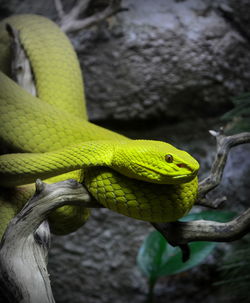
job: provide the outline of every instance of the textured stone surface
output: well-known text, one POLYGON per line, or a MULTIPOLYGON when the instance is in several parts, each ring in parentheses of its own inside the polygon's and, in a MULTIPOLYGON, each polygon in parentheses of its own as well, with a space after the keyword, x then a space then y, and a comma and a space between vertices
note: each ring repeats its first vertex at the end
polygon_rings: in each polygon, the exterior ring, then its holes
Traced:
POLYGON ((130 10, 120 14, 115 22, 106 30, 106 36, 102 35, 102 40, 97 38, 91 43, 87 43, 85 51, 81 53, 80 58, 84 67, 90 116, 93 119, 101 120, 108 118, 119 120, 143 119, 165 117, 170 121, 199 116, 203 117, 221 114, 225 109, 230 107, 228 96, 232 96, 248 89, 250 74, 250 56, 248 51, 249 43, 234 26, 232 26, 217 8, 215 1, 153 1, 127 1, 122 2, 130 10))
POLYGON ((40 1, 28 0, 23 1, 15 0, 7 1, 9 0, 2 0, 0 1, 1 9, 1 16, 2 18, 8 16, 12 14, 22 14, 31 13, 43 15, 48 16, 52 18, 56 16, 56 11, 54 6, 54 2, 49 0, 40 1))
POLYGON ((107 210, 97 210, 92 212, 92 217, 86 225, 76 233, 63 238, 53 238, 53 247, 50 254, 51 266, 51 276, 56 302, 92 302, 128 302, 128 300, 139 302, 143 302, 146 289, 146 283, 139 271, 135 266, 137 250, 146 232, 149 228, 149 224, 130 219, 107 210))
MULTIPOLYGON (((153 2, 149 0, 124 0, 122 5, 129 10, 119 14, 116 18, 111 18, 106 28, 102 26, 100 31, 92 30, 85 31, 81 36, 82 43, 73 39, 82 49, 79 55, 85 74, 86 91, 90 116, 92 120, 102 120, 109 119, 120 120, 142 119, 166 117, 169 121, 199 116, 218 115, 231 106, 228 96, 236 95, 248 89, 250 74, 249 36, 248 31, 249 17, 246 10, 250 2, 246 0, 239 3, 233 0, 223 1, 200 1, 196 0, 176 1, 157 0, 153 2)), ((0 1, 2 14, 21 13, 37 13, 48 16, 53 19, 58 19, 53 2, 47 1, 40 4, 30 0, 20 2, 13 1, 0 1)))

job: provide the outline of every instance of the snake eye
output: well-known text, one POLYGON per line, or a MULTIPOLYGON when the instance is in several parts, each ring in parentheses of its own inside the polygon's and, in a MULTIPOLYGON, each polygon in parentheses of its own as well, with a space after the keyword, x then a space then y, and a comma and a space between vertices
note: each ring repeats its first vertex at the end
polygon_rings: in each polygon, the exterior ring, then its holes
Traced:
POLYGON ((167 154, 165 157, 166 162, 171 163, 173 162, 173 156, 171 154, 167 154))

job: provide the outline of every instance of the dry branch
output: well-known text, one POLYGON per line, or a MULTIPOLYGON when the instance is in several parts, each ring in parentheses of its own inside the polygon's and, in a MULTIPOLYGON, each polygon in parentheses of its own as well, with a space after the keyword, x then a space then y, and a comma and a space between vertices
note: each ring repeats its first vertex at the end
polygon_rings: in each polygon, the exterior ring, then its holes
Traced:
POLYGON ((28 92, 35 96, 36 94, 36 89, 33 79, 34 81, 30 63, 25 51, 23 48, 19 38, 19 31, 18 31, 9 24, 7 24, 6 29, 9 35, 11 42, 11 78, 15 81, 28 92))
POLYGON ((89 0, 82 0, 78 1, 76 5, 67 13, 64 12, 62 4, 60 0, 55 0, 55 6, 57 10, 58 14, 60 18, 60 25, 62 30, 66 33, 78 32, 79 31, 90 27, 97 24, 111 16, 119 12, 125 10, 121 8, 121 0, 110 0, 108 6, 104 10, 93 15, 80 20, 79 16, 84 13, 87 9, 91 1, 89 0))
POLYGON ((201 220, 186 222, 176 222, 165 224, 155 224, 156 228, 161 231, 168 240, 170 244, 175 245, 173 246, 186 244, 190 242, 197 241, 230 242, 239 239, 245 235, 250 231, 250 208, 234 219, 226 223, 222 223, 211 221, 201 220))
MULTIPOLYGON (((250 226, 250 208, 231 221, 226 223, 220 223, 212 221, 207 221, 201 220, 190 222, 176 222, 160 224, 152 224, 156 229, 161 232, 163 236, 167 239, 169 243, 175 246, 182 246, 193 241, 204 241, 227 242, 239 239, 249 232, 250 226)), ((246 132, 230 136, 226 136, 221 132, 210 131, 211 134, 216 137, 217 143, 217 150, 215 159, 208 177, 203 180, 199 183, 199 191, 197 204, 215 208, 223 201, 225 201, 225 197, 219 198, 214 201, 208 201, 206 198, 206 194, 212 190, 220 184, 229 151, 233 147, 241 144, 250 143, 250 133, 246 132)))
POLYGON ((51 184, 45 184, 38 180, 36 183, 36 192, 32 199, 28 202, 18 215, 12 219, 7 228, 1 242, 0 253, 0 272, 1 282, 4 286, 4 292, 9 302, 40 303, 50 303, 54 302, 50 284, 49 276, 47 269, 48 235, 48 229, 45 225, 45 232, 42 227, 38 228, 41 224, 54 209, 67 204, 92 206, 91 199, 86 189, 80 184, 74 180, 69 180, 51 184))
POLYGON ((199 199, 205 198, 206 194, 213 189, 219 185, 222 177, 228 154, 231 148, 241 144, 250 143, 250 133, 246 132, 230 136, 223 135, 222 131, 219 132, 211 131, 209 132, 216 138, 217 144, 217 148, 216 157, 214 162, 211 168, 210 175, 199 183, 199 199))

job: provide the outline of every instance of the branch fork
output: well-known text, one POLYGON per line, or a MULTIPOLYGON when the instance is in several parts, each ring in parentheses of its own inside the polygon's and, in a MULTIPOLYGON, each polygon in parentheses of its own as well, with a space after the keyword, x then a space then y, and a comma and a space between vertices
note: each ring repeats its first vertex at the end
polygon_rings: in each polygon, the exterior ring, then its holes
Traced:
POLYGON ((121 7, 121 0, 110 0, 108 6, 102 11, 90 16, 80 20, 80 15, 86 12, 92 0, 79 0, 75 6, 67 13, 65 13, 62 5, 61 0, 54 0, 55 6, 59 16, 61 29, 66 33, 74 33, 79 31, 90 27, 97 24, 110 17, 120 12, 126 10, 121 7))
MULTIPOLYGON (((211 221, 201 220, 190 222, 175 222, 159 224, 152 224, 156 229, 161 232, 170 244, 174 246, 180 246, 186 255, 188 255, 187 251, 188 249, 188 243, 194 241, 204 241, 227 242, 239 239, 249 232, 250 228, 250 208, 234 219, 226 223, 222 223, 211 221)), ((222 129, 219 131, 210 131, 210 134, 216 138, 217 146, 217 150, 214 162, 213 162, 209 176, 199 182, 198 198, 196 204, 212 208, 216 208, 226 201, 226 197, 222 197, 212 201, 207 200, 206 195, 220 184, 227 159, 228 154, 232 147, 242 144, 250 143, 250 133, 246 132, 230 136, 225 136, 222 129)))
POLYGON ((17 216, 12 219, 9 224, 2 239, 0 247, 0 276, 2 284, 2 293, 6 295, 7 302, 42 303, 54 303, 47 267, 47 258, 50 241, 50 236, 49 227, 46 220, 47 216, 55 209, 66 204, 92 206, 91 198, 84 186, 73 180, 69 180, 51 184, 46 184, 39 180, 36 181, 36 192, 17 216))

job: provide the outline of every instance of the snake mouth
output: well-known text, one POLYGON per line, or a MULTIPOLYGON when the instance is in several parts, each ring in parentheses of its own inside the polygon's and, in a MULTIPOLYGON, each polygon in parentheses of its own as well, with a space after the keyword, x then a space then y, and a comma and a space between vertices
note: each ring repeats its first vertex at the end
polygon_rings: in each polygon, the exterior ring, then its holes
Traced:
POLYGON ((141 176, 142 176, 144 180, 148 181, 149 180, 154 183, 168 184, 175 183, 184 183, 189 181, 193 179, 197 174, 197 172, 191 169, 191 168, 184 164, 180 164, 181 166, 177 165, 177 166, 182 168, 186 168, 189 172, 181 174, 174 175, 160 172, 160 171, 150 166, 146 166, 142 164, 134 162, 133 161, 133 166, 140 169, 141 176), (145 171, 149 172, 153 172, 152 173, 150 177, 150 173, 145 175, 145 171))
POLYGON ((185 174, 174 176, 172 176, 173 179, 177 179, 188 178, 192 179, 193 178, 197 175, 197 172, 195 171, 190 171, 190 173, 189 174, 185 174))
POLYGON ((180 168, 184 168, 192 172, 194 171, 186 164, 184 163, 177 163, 176 165, 180 168))

